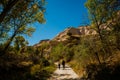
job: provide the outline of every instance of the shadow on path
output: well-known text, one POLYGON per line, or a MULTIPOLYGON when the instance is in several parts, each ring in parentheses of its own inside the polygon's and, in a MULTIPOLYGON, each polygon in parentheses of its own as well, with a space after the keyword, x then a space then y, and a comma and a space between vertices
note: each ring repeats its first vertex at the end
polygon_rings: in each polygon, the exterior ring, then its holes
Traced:
POLYGON ((73 68, 71 68, 67 65, 66 65, 64 70, 61 66, 60 70, 59 68, 56 69, 54 73, 53 73, 51 78, 47 80, 80 80, 79 76, 71 69, 73 68))

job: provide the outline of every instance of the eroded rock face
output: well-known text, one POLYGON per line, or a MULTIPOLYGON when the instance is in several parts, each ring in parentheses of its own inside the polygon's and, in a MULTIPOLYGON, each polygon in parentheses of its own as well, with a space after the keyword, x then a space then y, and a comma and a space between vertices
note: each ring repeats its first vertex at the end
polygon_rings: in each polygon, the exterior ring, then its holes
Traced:
POLYGON ((81 26, 77 28, 75 28, 71 27, 66 29, 55 37, 53 40, 58 41, 63 41, 67 40, 69 36, 80 37, 83 35, 95 35, 96 33, 96 31, 92 29, 88 26, 84 27, 86 26, 81 26))
POLYGON ((84 36, 91 35, 96 35, 97 34, 95 30, 94 30, 88 26, 82 26, 77 28, 71 27, 66 29, 62 32, 57 35, 56 37, 51 40, 48 39, 42 40, 38 43, 34 45, 34 49, 35 47, 36 49, 44 46, 47 44, 48 47, 47 47, 43 49, 44 55, 46 55, 48 57, 50 52, 51 52, 52 47, 53 47, 59 43, 61 43, 62 41, 62 43, 70 46, 72 44, 67 44, 73 41, 71 40, 76 40, 74 44, 78 44, 80 40, 79 39, 84 36))
POLYGON ((51 40, 48 39, 42 40, 38 43, 34 45, 34 47, 38 47, 45 43, 51 43, 52 41, 55 42, 62 42, 67 41, 70 37, 70 36, 78 38, 82 36, 92 35, 96 35, 98 33, 93 29, 89 27, 91 26, 81 26, 77 28, 71 27, 70 27, 66 29, 62 32, 57 35, 56 37, 51 40))

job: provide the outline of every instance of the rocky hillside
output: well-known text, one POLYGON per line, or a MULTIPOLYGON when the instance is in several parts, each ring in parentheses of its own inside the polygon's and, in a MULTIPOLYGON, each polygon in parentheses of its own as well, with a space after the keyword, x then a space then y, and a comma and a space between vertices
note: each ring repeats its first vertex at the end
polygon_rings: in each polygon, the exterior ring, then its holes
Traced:
POLYGON ((55 37, 53 40, 56 41, 60 41, 58 42, 62 41, 66 41, 69 37, 69 36, 80 37, 84 35, 95 35, 96 33, 96 31, 92 29, 88 26, 81 26, 77 28, 71 27, 70 27, 66 29, 55 37))
POLYGON ((97 34, 95 30, 94 30, 88 26, 79 26, 81 27, 73 28, 75 27, 70 27, 66 29, 62 32, 57 35, 56 37, 51 40, 48 39, 42 40, 38 43, 33 46, 36 47, 42 46, 42 44, 47 43, 51 45, 53 45, 59 42, 63 42, 68 41, 71 36, 75 38, 80 38, 82 36, 93 35, 97 34))
POLYGON ((96 31, 92 29, 88 26, 81 26, 77 28, 71 27, 70 27, 66 29, 62 32, 57 35, 56 37, 51 40, 47 39, 46 40, 42 40, 37 44, 33 45, 36 47, 40 46, 45 43, 51 43, 52 41, 55 42, 62 42, 60 41, 64 42, 62 41, 67 41, 70 36, 77 37, 79 38, 80 37, 84 35, 84 36, 87 35, 95 35, 96 33, 96 31))
POLYGON ((38 47, 45 43, 50 43, 50 40, 48 39, 44 39, 46 40, 42 40, 38 43, 34 45, 34 47, 38 47))

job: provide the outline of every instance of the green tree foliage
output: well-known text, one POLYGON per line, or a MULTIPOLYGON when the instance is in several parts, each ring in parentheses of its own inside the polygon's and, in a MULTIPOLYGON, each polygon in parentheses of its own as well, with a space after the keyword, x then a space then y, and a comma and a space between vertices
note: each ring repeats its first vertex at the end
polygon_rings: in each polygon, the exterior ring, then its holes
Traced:
POLYGON ((41 58, 44 57, 48 57, 48 55, 50 51, 49 52, 50 45, 47 43, 42 43, 41 46, 37 47, 37 51, 36 54, 41 56, 41 58))
POLYGON ((26 42, 23 36, 16 36, 14 42, 14 49, 18 52, 19 51, 23 52, 23 51, 28 44, 27 40, 26 42))
POLYGON ((91 80, 104 80, 108 79, 115 80, 113 79, 117 80, 115 77, 119 78, 118 74, 119 75, 118 71, 115 70, 120 69, 120 67, 118 67, 119 63, 119 58, 115 58, 119 56, 119 50, 120 50, 119 46, 120 40, 120 21, 120 0, 87 0, 87 2, 85 4, 88 10, 90 19, 91 21, 91 28, 95 29, 97 33, 96 35, 84 36, 81 37, 80 44, 74 46, 74 55, 75 53, 74 59, 76 64, 75 68, 80 69, 79 67, 82 65, 83 68, 85 69, 87 76, 86 75, 87 79, 86 80, 90 79, 91 80), (115 63, 114 60, 114 59, 116 59, 115 63), (103 76, 104 76, 104 78, 100 77, 103 76), (114 54, 116 53, 118 53, 118 54, 114 54), (117 67, 117 68, 115 67, 116 65, 117 67), (111 54, 112 52, 113 54, 111 54))
POLYGON ((74 55, 74 47, 71 47, 71 48, 67 46, 65 46, 64 55, 64 59, 65 57, 66 62, 68 62, 72 60, 74 55))
POLYGON ((0 80, 9 80, 7 79, 14 80, 29 80, 27 79, 34 80, 47 80, 48 77, 50 77, 50 74, 53 70, 54 69, 52 65, 52 67, 48 67, 50 64, 48 60, 44 57, 43 52, 44 54, 44 49, 47 48, 47 45, 43 45, 43 46, 37 49, 36 48, 32 46, 28 46, 28 42, 25 40, 24 36, 31 36, 34 31, 35 31, 35 27, 31 26, 33 24, 36 22, 41 23, 45 23, 44 14, 45 10, 44 6, 45 4, 45 0, 0 0, 0 55, 3 55, 1 56, 0 57, 0 80), (17 55, 14 53, 22 53, 18 55, 17 55), (2 73, 3 72, 5 73, 2 73))
POLYGON ((31 14, 31 18, 34 14, 35 13, 37 12, 35 11, 44 11, 43 5, 45 4, 42 4, 46 1, 42 0, 3 0, 5 1, 1 0, 0 3, 1 6, 0 7, 1 8, 0 13, 0 23, 3 22, 4 22, 4 20, 8 18, 9 17, 11 17, 8 15, 18 15, 16 14, 22 15, 23 13, 26 14, 24 12, 30 13, 31 14))
POLYGON ((0 1, 0 6, 1 4, 0 9, 1 9, 0 12, 0 19, 1 17, 0 22, 0 43, 4 44, 5 42, 5 45, 4 49, 0 52, 2 56, 3 52, 4 54, 6 50, 9 46, 13 40, 18 34, 21 35, 27 34, 27 35, 31 36, 32 32, 33 32, 36 30, 32 27, 30 27, 30 24, 35 22, 38 21, 40 23, 44 23, 45 21, 44 16, 45 8, 43 7, 45 3, 45 1, 43 0, 3 0, 5 1, 0 1))
POLYGON ((54 47, 53 47, 50 55, 52 60, 55 61, 57 61, 63 58, 65 54, 65 53, 64 49, 65 51, 65 46, 61 43, 58 44, 54 47))
POLYGON ((102 45, 96 40, 95 40, 94 36, 84 36, 83 38, 82 36, 81 43, 77 44, 79 45, 74 46, 74 55, 75 53, 74 59, 78 62, 79 60, 79 64, 83 65, 84 66, 85 66, 90 63, 95 63, 96 60, 96 63, 101 63, 100 59, 98 55, 98 53, 97 54, 97 55, 94 53, 98 52, 99 52, 100 48, 101 49, 100 45, 102 45))
POLYGON ((104 0, 87 0, 87 2, 85 4, 86 7, 88 8, 89 16, 91 20, 91 22, 97 26, 99 26, 104 23, 106 23, 106 22, 114 17, 116 12, 119 10, 120 6, 119 7, 120 1, 118 0, 113 0, 115 1, 111 0, 106 0, 108 1, 104 0))
MULTIPOLYGON (((118 0, 106 0, 108 1, 104 0, 87 0, 87 2, 85 4, 86 7, 88 8, 89 16, 91 20, 91 24, 97 32, 99 35, 103 48, 104 52, 107 53, 112 53, 109 51, 110 47, 108 47, 111 40, 108 39, 113 35, 110 35, 115 33, 112 33, 113 27, 115 23, 116 25, 116 20, 114 20, 118 17, 117 14, 120 8, 120 1, 118 0)), ((118 27, 117 25, 116 27, 118 27)))

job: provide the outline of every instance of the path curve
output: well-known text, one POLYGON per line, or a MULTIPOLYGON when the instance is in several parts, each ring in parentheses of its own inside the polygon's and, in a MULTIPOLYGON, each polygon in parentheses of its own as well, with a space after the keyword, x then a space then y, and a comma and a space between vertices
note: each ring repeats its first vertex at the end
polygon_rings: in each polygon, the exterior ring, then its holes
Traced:
MULTIPOLYGON (((52 75, 53 76, 49 79, 47 80, 78 80, 79 78, 79 76, 74 72, 72 68, 71 68, 67 65, 66 64, 64 71, 62 67, 62 65, 60 69, 57 68, 52 75)), ((56 64, 57 66, 57 63, 56 64)))

